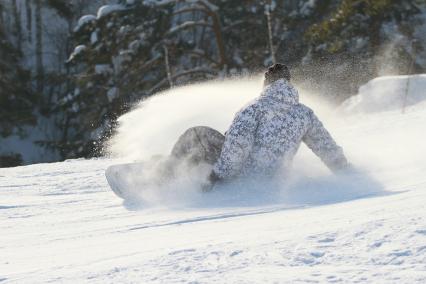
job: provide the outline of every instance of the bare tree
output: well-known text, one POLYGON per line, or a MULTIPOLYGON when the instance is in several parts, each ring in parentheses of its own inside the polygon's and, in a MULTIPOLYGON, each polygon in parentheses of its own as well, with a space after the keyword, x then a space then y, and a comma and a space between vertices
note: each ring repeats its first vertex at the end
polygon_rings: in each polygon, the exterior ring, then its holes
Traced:
POLYGON ((411 79, 410 75, 413 74, 417 53, 419 48, 417 39, 413 39, 411 42, 412 52, 411 61, 408 70, 407 75, 407 79, 405 88, 404 99, 403 97, 402 113, 404 114, 406 110, 408 100, 409 90, 410 92, 411 79))
POLYGON ((273 63, 276 63, 275 49, 274 47, 273 40, 272 21, 272 10, 273 10, 272 6, 272 2, 273 1, 269 0, 267 2, 267 4, 265 4, 265 14, 267 18, 268 31, 269 45, 270 49, 270 53, 272 60, 273 63))
MULTIPOLYGON (((201 12, 206 14, 211 21, 211 23, 205 20, 201 21, 187 21, 176 27, 171 30, 171 33, 176 33, 184 29, 200 27, 204 27, 211 28, 215 36, 216 43, 217 49, 218 47, 219 60, 217 60, 218 64, 217 68, 222 68, 226 66, 227 62, 224 42, 219 17, 215 8, 204 1, 189 1, 191 5, 178 10, 174 12, 174 16, 180 15, 186 13, 201 12)), ((211 61, 211 59, 208 60, 211 61)))
POLYGON ((163 46, 164 50, 164 54, 165 62, 167 77, 169 82, 169 86, 172 88, 174 85, 172 78, 172 75, 170 66, 168 53, 168 49, 166 45, 163 46))

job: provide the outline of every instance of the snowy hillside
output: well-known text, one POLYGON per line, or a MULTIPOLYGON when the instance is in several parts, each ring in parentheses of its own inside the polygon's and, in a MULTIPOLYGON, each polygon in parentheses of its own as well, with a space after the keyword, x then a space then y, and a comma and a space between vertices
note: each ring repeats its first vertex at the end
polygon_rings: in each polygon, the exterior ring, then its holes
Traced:
MULTIPOLYGON (((303 282, 341 283, 426 283, 426 149, 424 145, 426 118, 426 97, 424 91, 415 94, 403 115, 398 107, 382 110, 363 109, 359 104, 368 102, 367 91, 387 80, 379 80, 361 89, 360 98, 345 103, 346 113, 343 118, 311 100, 302 91, 302 98, 317 111, 359 172, 355 175, 333 177, 305 147, 297 157, 292 182, 279 190, 265 186, 249 190, 242 188, 224 188, 212 193, 202 194, 194 190, 152 193, 142 205, 123 204, 110 190, 103 175, 106 167, 123 161, 114 159, 72 160, 60 163, 42 164, 0 170, 0 283, 42 283, 46 282, 79 283, 295 283, 303 282)), ((228 87, 253 90, 230 100, 230 105, 219 96, 210 96, 211 91, 224 85, 201 86, 209 100, 199 101, 192 105, 193 115, 170 122, 151 120, 159 129, 148 134, 163 138, 180 131, 175 127, 198 122, 209 123, 219 128, 226 126, 235 107, 257 92, 255 86, 238 82, 228 87), (221 120, 212 116, 221 105, 223 112, 221 120)), ((177 109, 172 93, 143 104, 121 120, 120 131, 113 146, 115 153, 128 155, 131 151, 118 151, 119 146, 137 147, 137 142, 129 143, 138 137, 135 127, 147 128, 137 118, 155 114, 156 108, 168 101, 177 109)), ((388 99, 384 91, 380 97, 374 97, 374 101, 388 99)), ((138 152, 134 159, 145 156, 138 152)), ((183 113, 176 112, 176 120, 183 113)), ((141 141, 140 147, 149 142, 141 141)))

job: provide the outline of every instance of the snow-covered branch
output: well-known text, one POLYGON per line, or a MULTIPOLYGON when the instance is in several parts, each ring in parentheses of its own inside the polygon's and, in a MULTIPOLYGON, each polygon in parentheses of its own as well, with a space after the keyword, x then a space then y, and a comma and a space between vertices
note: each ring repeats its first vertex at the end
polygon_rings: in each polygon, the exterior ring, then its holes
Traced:
MULTIPOLYGON (((197 74, 209 74, 216 75, 217 71, 214 70, 209 68, 202 67, 180 72, 172 76, 171 75, 171 80, 175 81, 180 78, 185 76, 197 74)), ((165 86, 168 81, 168 78, 165 78, 148 90, 148 94, 153 94, 164 86, 165 86)))
POLYGON ((203 26, 212 28, 213 26, 209 23, 205 21, 187 21, 179 25, 172 27, 168 32, 168 34, 173 34, 185 29, 194 27, 199 26, 203 26))

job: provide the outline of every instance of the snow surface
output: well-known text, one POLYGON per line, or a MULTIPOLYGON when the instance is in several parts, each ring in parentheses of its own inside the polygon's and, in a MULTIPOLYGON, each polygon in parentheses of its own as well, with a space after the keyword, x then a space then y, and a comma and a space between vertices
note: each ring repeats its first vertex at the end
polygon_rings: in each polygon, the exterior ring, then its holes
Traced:
POLYGON ((386 76, 377 78, 360 87, 358 95, 350 98, 345 102, 343 104, 343 110, 347 112, 372 112, 402 109, 406 105, 413 105, 426 100, 426 74, 418 74, 420 75, 400 76, 386 76))
MULTIPOLYGON (((227 187, 205 195, 193 190, 170 192, 151 192, 143 203, 137 204, 124 203, 109 190, 103 172, 110 165, 125 161, 116 159, 69 160, 61 163, 41 164, 0 170, 0 282, 5 283, 43 283, 47 282, 78 283, 294 283, 302 282, 327 283, 426 283, 426 150, 424 146, 426 115, 426 101, 409 106, 403 115, 400 110, 360 113, 337 117, 325 106, 317 103, 302 91, 302 100, 313 106, 345 151, 351 161, 359 170, 358 175, 332 176, 304 146, 295 161, 294 176, 288 187, 277 190, 267 186, 248 189, 227 187)), ((203 88, 211 108, 208 112, 200 99, 193 111, 194 117, 184 116, 169 124, 159 124, 159 129, 145 134, 162 138, 174 136, 176 125, 215 122, 213 115, 224 100, 221 93, 215 101, 209 92, 222 88, 223 96, 230 95, 221 83, 194 87, 196 94, 203 88)), ((186 88, 182 94, 174 90, 137 107, 122 121, 130 128, 130 117, 137 118, 136 113, 147 112, 151 114, 167 101, 179 110, 175 96, 182 96, 183 102, 196 95, 183 96, 191 90, 186 88)), ((251 96, 243 92, 255 86, 237 81, 230 90, 239 89, 243 94, 229 98, 233 106, 222 105, 223 122, 215 123, 219 126, 232 117, 228 112, 251 96)), ((354 109, 358 101, 354 100, 346 107, 354 109)), ((134 128, 143 127, 141 121, 134 121, 134 128)))

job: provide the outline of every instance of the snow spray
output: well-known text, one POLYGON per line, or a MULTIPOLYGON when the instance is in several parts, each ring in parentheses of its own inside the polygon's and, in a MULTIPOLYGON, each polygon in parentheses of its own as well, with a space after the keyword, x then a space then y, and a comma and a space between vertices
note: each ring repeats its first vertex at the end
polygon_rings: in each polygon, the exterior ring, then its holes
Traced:
MULTIPOLYGON (((108 152, 114 157, 119 157, 129 161, 147 160, 154 155, 169 153, 177 138, 187 129, 193 126, 202 125, 211 127, 224 133, 229 127, 236 112, 261 93, 263 82, 260 76, 241 78, 229 80, 213 81, 175 88, 157 94, 139 103, 129 112, 125 114, 118 119, 119 126, 116 134, 108 143, 108 152)), ((310 95, 306 90, 300 92, 302 102, 310 106, 314 105, 314 110, 322 116, 328 116, 330 107, 323 102, 314 101, 315 96, 310 95)))
MULTIPOLYGON (((180 135, 188 128, 200 125, 209 126, 224 133, 228 128, 236 112, 261 93, 263 83, 260 75, 256 77, 207 82, 175 88, 158 94, 140 102, 133 110, 119 118, 117 133, 109 142, 108 147, 111 155, 130 162, 147 160, 156 155, 167 155, 180 135)), ((292 175, 285 175, 287 187, 276 190, 276 184, 264 183, 252 186, 242 183, 226 186, 226 189, 207 194, 200 192, 195 183, 193 177, 198 174, 185 168, 179 170, 180 179, 160 189, 142 189, 142 200, 149 203, 176 206, 193 206, 207 203, 213 206, 225 206, 224 204, 243 206, 270 202, 306 204, 321 204, 346 200, 379 192, 381 185, 363 172, 362 166, 356 175, 333 176, 317 157, 303 145, 294 159, 292 175)), ((335 108, 320 100, 321 96, 312 92, 298 88, 301 102, 312 108, 330 131, 332 135, 343 148, 352 163, 357 164, 359 159, 351 159, 358 156, 360 144, 355 145, 348 140, 346 120, 335 108)), ((208 169, 203 168, 199 176, 204 178, 208 169)))

